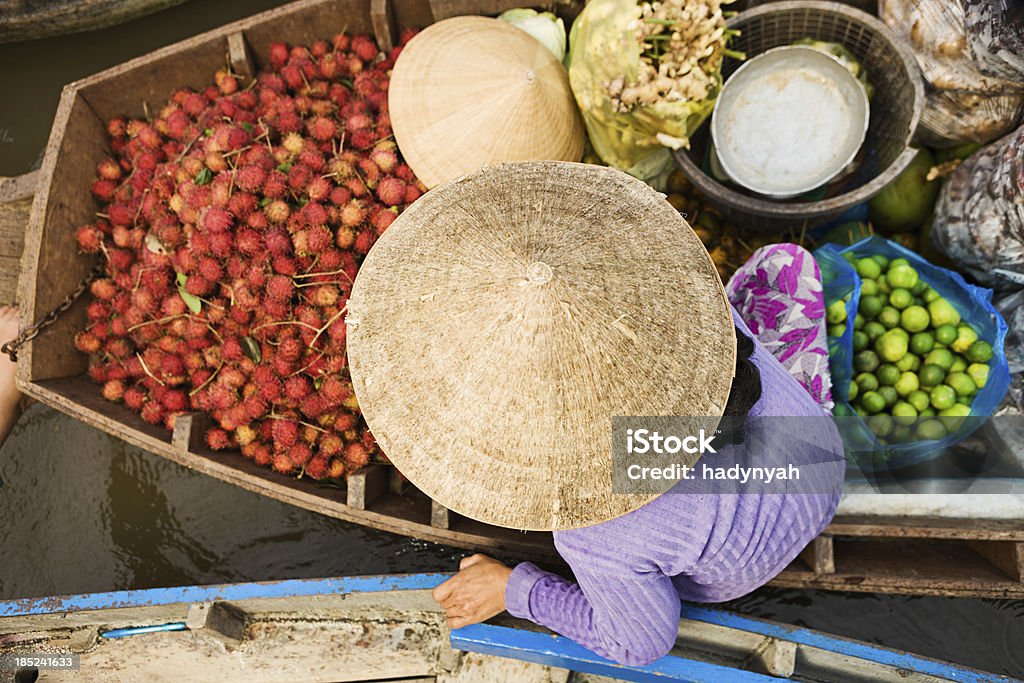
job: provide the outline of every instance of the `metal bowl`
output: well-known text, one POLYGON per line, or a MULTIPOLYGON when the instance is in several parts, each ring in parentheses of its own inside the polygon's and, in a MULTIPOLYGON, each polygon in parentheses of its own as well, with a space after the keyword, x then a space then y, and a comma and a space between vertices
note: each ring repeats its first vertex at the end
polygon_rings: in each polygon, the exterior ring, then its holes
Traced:
POLYGON ((748 61, 735 71, 722 88, 712 115, 711 132, 718 160, 726 174, 735 182, 759 194, 780 198, 794 197, 818 187, 835 177, 852 162, 865 138, 869 120, 869 101, 864 87, 836 57, 813 48, 804 46, 784 46, 769 50, 748 61))

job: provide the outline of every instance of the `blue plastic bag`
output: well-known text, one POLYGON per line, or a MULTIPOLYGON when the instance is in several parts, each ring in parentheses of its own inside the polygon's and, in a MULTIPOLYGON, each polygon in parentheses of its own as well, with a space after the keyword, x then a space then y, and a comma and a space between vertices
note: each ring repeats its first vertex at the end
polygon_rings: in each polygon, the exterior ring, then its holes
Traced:
POLYGON ((988 379, 971 404, 971 417, 965 419, 959 428, 942 439, 891 444, 881 443, 849 404, 849 388, 853 373, 853 324, 848 324, 843 337, 829 339, 830 365, 837 420, 847 448, 862 457, 857 458, 863 468, 884 462, 887 469, 909 466, 935 457, 948 447, 967 437, 995 411, 1005 395, 1011 381, 1004 346, 1007 329, 1006 322, 992 304, 992 291, 966 283, 960 274, 931 264, 919 255, 891 241, 872 236, 846 248, 828 243, 814 252, 822 274, 826 306, 851 293, 846 306, 848 320, 852 321, 856 315, 861 289, 861 278, 843 256, 850 251, 859 257, 881 254, 889 259, 904 258, 934 290, 953 305, 962 318, 978 332, 979 338, 991 341, 993 354, 988 379))

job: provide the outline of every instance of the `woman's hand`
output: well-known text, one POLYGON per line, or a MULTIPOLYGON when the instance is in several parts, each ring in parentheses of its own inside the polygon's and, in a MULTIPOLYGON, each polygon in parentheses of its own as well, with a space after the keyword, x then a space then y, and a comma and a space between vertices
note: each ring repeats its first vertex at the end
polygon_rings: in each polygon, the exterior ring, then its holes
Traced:
POLYGON ((435 588, 432 595, 445 611, 449 628, 455 629, 484 621, 505 611, 505 589, 512 570, 500 562, 482 554, 476 554, 461 560, 459 573, 435 588))

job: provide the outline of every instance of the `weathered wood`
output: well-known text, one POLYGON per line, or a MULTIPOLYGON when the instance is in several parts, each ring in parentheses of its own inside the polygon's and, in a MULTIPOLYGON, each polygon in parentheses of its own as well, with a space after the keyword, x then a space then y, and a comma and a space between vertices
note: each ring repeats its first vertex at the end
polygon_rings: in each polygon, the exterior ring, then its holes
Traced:
POLYGON ((966 541, 967 546, 986 559, 1006 574, 1008 578, 1024 583, 1024 542, 1007 542, 978 540, 976 541, 966 541))
POLYGON ((451 511, 446 507, 436 501, 432 500, 431 511, 431 526, 440 529, 449 529, 451 524, 451 511))
POLYGON ((397 31, 394 18, 394 14, 390 0, 371 0, 370 11, 371 22, 373 27, 373 32, 379 48, 383 51, 390 52, 397 40, 397 31))
POLYGON ((783 641, 773 638, 766 638, 764 644, 752 653, 749 663, 752 670, 769 675, 787 678, 791 677, 794 673, 796 666, 797 647, 795 643, 787 641, 783 641))
POLYGON ((830 535, 822 534, 811 542, 800 554, 801 559, 808 565, 815 574, 830 574, 835 572, 835 567, 832 538, 830 535))
POLYGON ((836 516, 825 532, 835 536, 910 538, 1013 540, 1024 541, 1024 520, 1002 520, 902 517, 864 517, 836 516))
POLYGON ((22 199, 31 199, 34 195, 39 185, 39 171, 33 171, 21 175, 10 177, 0 177, 0 204, 16 201, 22 199))
POLYGON ((13 199, 5 203, 0 203, 0 304, 8 304, 17 302, 18 276, 25 232, 28 222, 32 200, 31 195, 26 198, 13 199))
POLYGON ((209 415, 197 412, 180 415, 176 418, 172 438, 172 445, 180 451, 185 452, 202 448, 204 444, 204 435, 210 425, 211 419, 209 415))
POLYGON ((347 480, 347 505, 358 510, 366 510, 388 490, 388 467, 370 464, 350 474, 347 480))
POLYGON ((232 72, 239 75, 243 76, 246 81, 251 80, 256 74, 256 70, 243 32, 238 31, 228 35, 228 57, 232 72))
POLYGON ((3 12, 0 16, 0 43, 38 39, 51 36, 93 30, 114 25, 179 4, 186 0, 48 0, 44 1, 18 0, 7 0, 3 4, 3 12))

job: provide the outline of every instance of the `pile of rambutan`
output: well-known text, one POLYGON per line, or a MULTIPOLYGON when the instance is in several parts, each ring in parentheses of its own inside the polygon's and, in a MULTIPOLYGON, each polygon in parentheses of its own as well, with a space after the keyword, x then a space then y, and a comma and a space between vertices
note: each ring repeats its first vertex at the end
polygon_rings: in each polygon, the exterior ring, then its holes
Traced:
POLYGON ((75 335, 76 348, 91 355, 89 375, 102 386, 102 395, 141 414, 143 421, 172 428, 178 414, 203 411, 213 418, 205 441, 212 450, 239 448, 244 456, 281 473, 338 479, 381 455, 359 412, 346 366, 344 309, 361 260, 398 214, 424 191, 394 144, 387 105, 389 77, 396 58, 413 33, 405 32, 399 46, 384 55, 369 36, 341 34, 306 47, 271 44, 267 68, 249 83, 229 71, 216 72, 214 84, 201 91, 178 90, 154 120, 110 120, 108 129, 113 157, 99 163, 92 193, 103 206, 95 222, 77 229, 79 249, 105 259, 105 276, 92 282, 87 327, 75 335))

